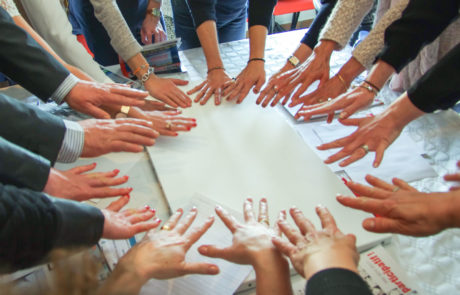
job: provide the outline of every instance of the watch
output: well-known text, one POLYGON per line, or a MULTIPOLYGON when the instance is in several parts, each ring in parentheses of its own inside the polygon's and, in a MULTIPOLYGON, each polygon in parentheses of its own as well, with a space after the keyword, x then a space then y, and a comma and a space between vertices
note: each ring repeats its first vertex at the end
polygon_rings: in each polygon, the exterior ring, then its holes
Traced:
POLYGON ((299 65, 300 61, 296 56, 292 55, 293 56, 290 56, 287 60, 289 63, 295 67, 297 67, 299 65))
POLYGON ((147 12, 147 13, 152 15, 153 16, 157 17, 161 17, 161 9, 159 8, 151 8, 153 9, 149 9, 147 12))

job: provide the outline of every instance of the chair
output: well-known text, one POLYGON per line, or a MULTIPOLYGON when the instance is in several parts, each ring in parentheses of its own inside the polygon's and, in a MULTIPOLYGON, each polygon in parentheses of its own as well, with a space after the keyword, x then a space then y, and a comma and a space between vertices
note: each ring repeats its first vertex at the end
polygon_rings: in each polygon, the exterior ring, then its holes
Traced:
POLYGON ((279 0, 276 6, 275 5, 273 16, 280 15, 291 13, 293 13, 293 16, 291 24, 291 30, 295 29, 297 25, 300 13, 302 11, 315 9, 313 1, 315 0, 279 0))

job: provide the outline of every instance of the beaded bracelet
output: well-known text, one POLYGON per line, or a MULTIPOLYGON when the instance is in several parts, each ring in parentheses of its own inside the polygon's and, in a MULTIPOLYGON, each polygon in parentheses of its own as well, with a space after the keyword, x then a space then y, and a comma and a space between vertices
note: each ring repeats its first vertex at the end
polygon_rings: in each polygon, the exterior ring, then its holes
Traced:
POLYGON ((140 66, 135 70, 133 71, 133 75, 135 75, 141 70, 149 67, 149 64, 144 64, 140 66))

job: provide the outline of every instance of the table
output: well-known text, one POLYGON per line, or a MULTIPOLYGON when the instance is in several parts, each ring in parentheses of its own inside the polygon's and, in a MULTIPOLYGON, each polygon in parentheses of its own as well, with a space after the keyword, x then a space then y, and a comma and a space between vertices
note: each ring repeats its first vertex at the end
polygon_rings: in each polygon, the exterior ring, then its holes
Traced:
MULTIPOLYGON (((460 253, 456 248, 460 243, 460 229, 452 229, 427 238, 413 238, 394 234, 392 242, 387 248, 390 252, 399 262, 410 278, 417 283, 422 294, 457 294, 460 290, 460 276, 456 275, 460 273, 460 253)), ((448 188, 441 178, 445 173, 455 171, 455 164, 460 154, 460 116, 451 110, 427 115, 413 122, 407 126, 411 136, 415 141, 423 144, 426 157, 439 176, 436 178, 424 179, 411 184, 423 191, 443 191, 448 188)), ((137 207, 147 204, 156 208, 158 216, 165 220, 170 213, 159 183, 146 153, 133 154, 123 153, 105 155, 97 159, 99 172, 117 168, 121 170, 121 174, 127 174, 131 176, 128 184, 135 188, 128 206, 137 207)), ((270 35, 267 40, 266 51, 266 70, 268 76, 277 71, 300 42, 305 30, 299 30, 285 33, 270 35)), ((224 64, 229 74, 236 76, 246 64, 249 53, 249 44, 247 39, 221 44, 220 48, 224 64)), ((201 47, 180 52, 181 59, 188 72, 173 76, 193 80, 200 80, 206 76, 206 64, 201 47)), ((350 48, 334 53, 332 58, 331 71, 335 72, 349 58, 350 48)), ((398 96, 386 87, 382 92, 381 97, 387 104, 398 96)), ((86 164, 94 161, 94 159, 81 159, 72 165, 57 164, 57 168, 66 169, 71 166, 86 164)), ((95 203, 99 207, 104 207, 111 201, 106 199, 95 203)), ((292 127, 296 128, 296 124, 291 120, 292 127)))

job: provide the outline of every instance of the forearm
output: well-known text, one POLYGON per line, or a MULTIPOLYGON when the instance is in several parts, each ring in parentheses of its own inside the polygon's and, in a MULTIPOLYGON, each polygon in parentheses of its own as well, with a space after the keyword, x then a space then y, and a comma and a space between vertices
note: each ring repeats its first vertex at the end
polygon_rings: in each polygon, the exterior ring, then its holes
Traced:
POLYGON ((216 25, 215 21, 209 20, 202 23, 196 30, 198 36, 205 55, 208 70, 214 68, 219 67, 223 67, 223 62, 221 58, 218 43, 216 25))
POLYGON ((379 59, 369 72, 368 77, 367 75, 366 81, 368 81, 380 89, 384 86, 386 82, 389 78, 395 71, 395 70, 392 66, 385 62, 379 59))
POLYGON ((328 254, 321 252, 311 255, 308 260, 304 265, 304 274, 306 279, 308 280, 317 273, 327 269, 333 268, 337 268, 346 269, 355 273, 358 274, 357 263, 355 253, 345 253, 342 251, 332 251, 328 254))
POLYGON ((264 58, 266 36, 268 31, 266 27, 260 25, 256 25, 249 28, 250 53, 249 58, 264 58))
MULTIPOLYGON (((304 45, 310 48, 314 48, 318 42, 319 36, 320 33, 326 23, 334 8, 336 6, 337 0, 332 0, 328 2, 323 4, 315 17, 311 25, 301 41, 304 45)), ((302 62, 305 60, 301 60, 302 62)), ((300 58, 296 55, 299 59, 300 58)))
POLYGON ((421 116, 423 116, 425 113, 419 109, 412 103, 407 95, 407 92, 405 92, 396 100, 383 112, 379 115, 396 129, 402 130, 407 124, 421 116))
POLYGON ((352 53, 355 59, 361 63, 364 67, 369 68, 371 67, 377 55, 382 49, 384 45, 384 37, 385 31, 393 22, 401 17, 403 11, 407 6, 409 0, 400 0, 400 1, 385 12, 385 13, 375 26, 373 27, 371 31, 365 39, 356 46, 352 53))
POLYGON ((344 47, 365 16, 373 6, 373 0, 342 0, 337 3, 321 33, 319 39, 322 40, 328 40, 335 41, 337 50, 344 47))
POLYGON ((146 280, 142 279, 139 275, 132 273, 126 270, 123 263, 123 256, 120 261, 117 265, 115 269, 109 277, 104 283, 99 290, 97 294, 100 295, 126 295, 139 294, 142 287, 146 282, 146 280))
POLYGON ((139 54, 142 48, 138 43, 132 34, 115 1, 109 0, 90 0, 91 4, 93 5, 96 18, 102 23, 110 38, 112 47, 113 47, 123 60, 128 61, 136 55, 139 54))
POLYGON ((335 41, 327 40, 321 40, 313 50, 313 52, 318 58, 325 59, 329 61, 333 51, 337 43, 335 41))
POLYGON ((283 256, 277 252, 273 254, 265 255, 263 259, 260 260, 260 263, 253 265, 256 273, 256 293, 259 295, 276 295, 280 294, 289 295, 293 293, 292 290, 290 279, 289 265, 285 258, 281 257, 283 256))
MULTIPOLYGON (((149 66, 149 64, 145 58, 141 53, 138 53, 128 60, 127 61, 127 62, 129 66, 135 74, 138 79, 141 80, 142 76, 146 73, 147 73, 149 66)), ((154 79, 158 77, 153 73, 150 75, 150 79, 154 79)))
POLYGON ((353 80, 361 73, 365 70, 365 67, 357 60, 353 57, 351 57, 341 68, 338 73, 344 80, 347 85, 350 85, 353 80))

